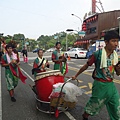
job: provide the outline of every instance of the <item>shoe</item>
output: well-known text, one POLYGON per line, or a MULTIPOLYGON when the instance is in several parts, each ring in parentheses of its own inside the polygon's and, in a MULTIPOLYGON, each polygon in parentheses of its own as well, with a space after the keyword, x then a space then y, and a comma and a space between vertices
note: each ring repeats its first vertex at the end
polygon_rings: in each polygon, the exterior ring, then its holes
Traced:
POLYGON ((14 102, 16 102, 16 99, 13 97, 11 97, 11 101, 14 102))
POLYGON ((88 120, 88 118, 83 118, 83 120, 88 120))
POLYGON ((88 118, 85 118, 82 114, 83 120, 88 120, 88 118))

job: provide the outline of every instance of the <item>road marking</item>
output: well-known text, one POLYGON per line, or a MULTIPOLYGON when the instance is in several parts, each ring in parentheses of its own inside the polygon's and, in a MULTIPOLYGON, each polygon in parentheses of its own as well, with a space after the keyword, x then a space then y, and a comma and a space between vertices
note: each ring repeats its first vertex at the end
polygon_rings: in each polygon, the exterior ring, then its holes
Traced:
POLYGON ((92 73, 86 72, 86 71, 82 73, 88 75, 92 76, 92 73))
POLYGON ((71 64, 76 64, 73 62, 69 62, 71 61, 67 62, 68 64, 73 63, 71 64))
POLYGON ((92 83, 88 83, 89 88, 92 89, 92 83))
POLYGON ((85 70, 88 72, 89 71, 94 71, 94 69, 85 70))
POLYGON ((82 89, 88 87, 85 85, 83 86, 78 87, 82 89))
POLYGON ((32 64, 28 64, 31 66, 33 66, 33 63, 30 63, 32 64))
POLYGON ((65 112, 64 112, 69 119, 72 120, 77 120, 67 111, 65 112))
POLYGON ((92 90, 90 91, 85 92, 85 94, 91 94, 92 92, 92 90))
POLYGON ((83 81, 82 80, 78 80, 78 82, 82 83, 83 81))
POLYGON ((34 79, 27 73, 21 68, 21 69, 27 76, 28 77, 34 82, 34 79))
POLYGON ((120 80, 113 79, 115 80, 112 80, 116 83, 120 84, 120 80))
MULTIPOLYGON (((82 67, 84 65, 75 65, 78 67, 82 67)), ((74 64, 76 64, 75 62, 74 64)))
POLYGON ((2 120, 2 96, 1 93, 2 95, 1 90, 1 64, 0 66, 0 120, 2 120))

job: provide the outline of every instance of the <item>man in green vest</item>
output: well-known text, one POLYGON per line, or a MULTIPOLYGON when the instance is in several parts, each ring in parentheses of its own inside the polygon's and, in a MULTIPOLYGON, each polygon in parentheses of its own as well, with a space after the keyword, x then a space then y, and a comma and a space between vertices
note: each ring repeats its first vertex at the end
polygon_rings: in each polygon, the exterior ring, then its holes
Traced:
POLYGON ((52 60, 54 63, 54 70, 60 70, 63 75, 64 75, 68 72, 67 65, 67 60, 64 56, 64 53, 60 50, 61 48, 61 43, 60 42, 56 42, 56 46, 55 44, 56 48, 53 52, 52 55, 52 60))
POLYGON ((118 56, 115 50, 117 48, 119 40, 119 36, 117 32, 115 31, 109 31, 105 34, 104 39, 106 46, 103 48, 93 53, 93 54, 90 59, 88 59, 87 63, 77 72, 75 76, 72 77, 74 81, 77 77, 77 76, 87 69, 87 68, 93 64, 95 64, 95 68, 92 76, 94 80, 92 90, 92 95, 86 105, 84 114, 81 116, 83 116, 83 120, 88 120, 88 116, 90 115, 92 116, 98 114, 101 109, 105 104, 109 114, 110 120, 120 120, 120 101, 119 94, 115 86, 113 81, 114 77, 114 71, 116 71, 116 74, 119 75, 120 71, 120 65, 116 65, 118 62, 118 56))

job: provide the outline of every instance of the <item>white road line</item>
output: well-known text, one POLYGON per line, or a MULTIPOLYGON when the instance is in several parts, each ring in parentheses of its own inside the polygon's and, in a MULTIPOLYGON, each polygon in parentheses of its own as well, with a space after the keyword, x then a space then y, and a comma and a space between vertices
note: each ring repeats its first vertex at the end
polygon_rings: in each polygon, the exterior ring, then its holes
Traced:
POLYGON ((88 69, 90 70, 85 70, 85 72, 89 71, 93 71, 95 69, 88 69))
POLYGON ((27 73, 21 68, 22 71, 34 82, 34 79, 27 73))
POLYGON ((2 95, 1 88, 1 64, 0 66, 0 120, 2 120, 2 96, 1 93, 2 95))
POLYGON ((65 112, 64 112, 69 119, 72 120, 77 120, 67 111, 65 112))
POLYGON ((33 66, 33 63, 30 63, 32 64, 28 64, 31 66, 33 66))
MULTIPOLYGON (((81 67, 85 64, 81 65, 79 64, 73 63, 76 64, 77 67, 81 67)), ((88 67, 90 68, 94 68, 94 65, 90 66, 88 67)))
MULTIPOLYGON (((63 113, 67 114, 65 115, 71 120, 77 120, 67 111, 63 113)), ((35 80, 30 76, 21 68, 22 71, 33 81, 35 80)), ((30 63, 29 65, 31 66, 30 63)))

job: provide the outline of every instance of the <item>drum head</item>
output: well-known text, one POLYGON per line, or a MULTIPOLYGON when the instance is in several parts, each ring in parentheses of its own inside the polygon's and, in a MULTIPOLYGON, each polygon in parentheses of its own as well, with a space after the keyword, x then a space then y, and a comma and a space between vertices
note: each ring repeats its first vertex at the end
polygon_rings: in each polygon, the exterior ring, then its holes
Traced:
POLYGON ((52 71, 42 72, 37 74, 36 77, 35 81, 38 80, 42 79, 42 78, 54 75, 57 76, 57 75, 62 76, 63 76, 61 72, 59 71, 61 70, 50 70, 52 71))

